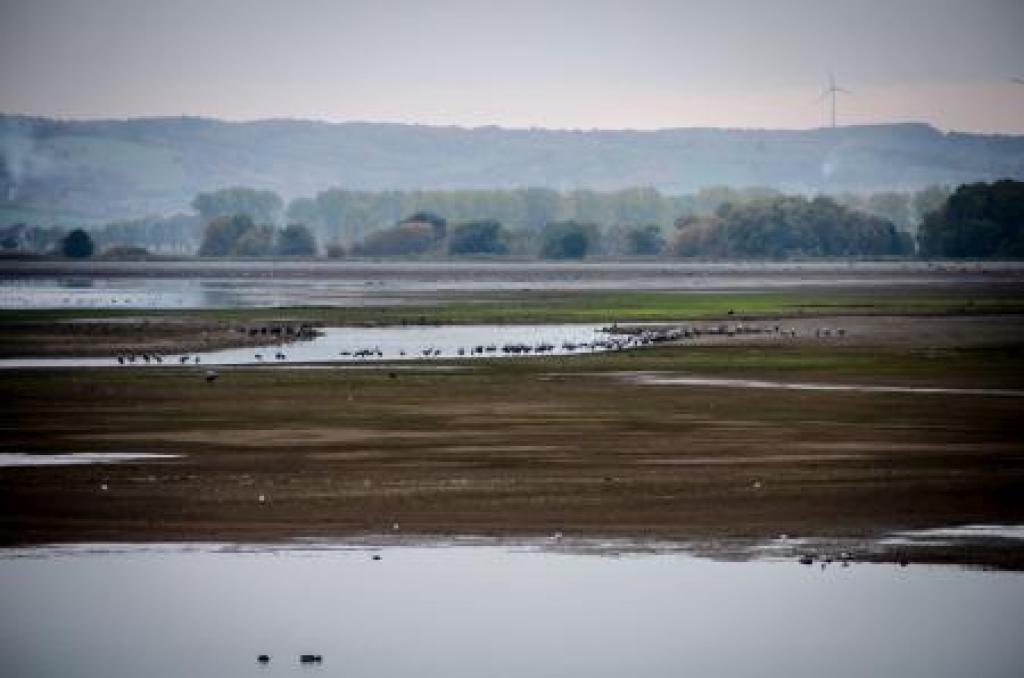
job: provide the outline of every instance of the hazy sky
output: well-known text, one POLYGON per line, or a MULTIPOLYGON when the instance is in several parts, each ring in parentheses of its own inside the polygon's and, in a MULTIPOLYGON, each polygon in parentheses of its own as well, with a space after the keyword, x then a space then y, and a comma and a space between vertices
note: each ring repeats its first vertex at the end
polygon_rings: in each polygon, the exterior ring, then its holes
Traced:
POLYGON ((947 129, 1024 133, 1024 86, 1009 81, 1024 74, 1024 0, 504 0, 0 0, 0 111, 78 117, 115 117, 188 114, 240 119, 275 117, 570 128, 646 128, 687 126, 812 127, 828 123, 827 104, 819 98, 831 67, 840 85, 854 92, 840 98, 839 124, 919 120, 947 129))

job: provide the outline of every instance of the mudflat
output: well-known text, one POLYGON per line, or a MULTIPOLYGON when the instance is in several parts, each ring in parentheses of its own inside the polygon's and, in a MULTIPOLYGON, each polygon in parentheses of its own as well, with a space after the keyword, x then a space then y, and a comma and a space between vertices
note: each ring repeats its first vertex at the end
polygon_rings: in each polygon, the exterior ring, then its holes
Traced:
MULTIPOLYGON (((1019 431, 1024 399, 951 392, 942 394, 777 391, 734 388, 651 386, 623 377, 636 372, 782 377, 822 382, 1024 387, 1020 347, 880 351, 854 347, 663 347, 609 355, 478 362, 457 371, 254 368, 225 369, 209 384, 200 369, 134 369, 26 370, 4 373, 5 406, 0 417, 6 449, 27 452, 144 452, 183 455, 177 458, 119 464, 0 469, 0 541, 7 543, 113 540, 271 539, 388 533, 397 525, 403 534, 566 535, 682 539, 772 538, 778 536, 867 538, 898 530, 967 524, 1024 523, 1024 444, 1019 431)), ((1002 565, 1019 565, 1019 549, 984 558, 1002 565)), ((970 561, 976 553, 943 554, 944 558, 970 561)))
MULTIPOLYGON (((1 372, 3 451, 41 454, 118 452, 177 455, 111 464, 0 467, 0 543, 15 544, 73 541, 260 540, 393 534, 424 537, 441 535, 618 537, 719 543, 786 537, 870 544, 893 532, 974 524, 1024 525, 1024 325, 1015 286, 984 295, 983 288, 967 285, 941 291, 832 295, 830 305, 803 290, 773 295, 606 293, 523 294, 514 304, 501 295, 470 304, 454 300, 430 306, 212 311, 202 319, 232 327, 259 317, 331 324, 402 321, 473 322, 501 314, 515 322, 603 317, 710 327, 741 323, 772 328, 768 333, 709 335, 641 349, 577 356, 458 360, 424 363, 319 366, 279 365, 221 368, 211 382, 204 367, 13 369, 1 372), (887 387, 831 390, 773 387, 773 383, 887 387), (795 340, 774 332, 775 324, 799 330, 795 340)), ((862 557, 967 563, 1024 569, 1021 542, 994 538, 924 550, 905 545, 879 550, 866 547, 862 557)), ((8 325, 81 322, 88 312, 46 317, 18 312, 8 325)), ((194 312, 161 312, 162 321, 188 323, 194 312)), ((96 312, 94 320, 116 324, 120 319, 96 312)))

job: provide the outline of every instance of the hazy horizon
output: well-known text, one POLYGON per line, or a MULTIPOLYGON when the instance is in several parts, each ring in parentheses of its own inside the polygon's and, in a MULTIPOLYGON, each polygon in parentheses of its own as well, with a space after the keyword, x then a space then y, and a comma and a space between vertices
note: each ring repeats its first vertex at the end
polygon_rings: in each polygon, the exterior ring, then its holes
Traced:
MULTIPOLYGON (((497 124, 469 124, 430 122, 414 122, 362 119, 340 120, 294 116, 260 117, 236 119, 199 114, 161 114, 130 116, 96 115, 53 115, 0 110, 0 116, 46 119, 61 122, 125 122, 188 119, 224 123, 250 124, 267 123, 303 123, 333 125, 393 125, 400 126, 459 129, 468 131, 494 129, 514 132, 525 131, 558 132, 646 132, 708 130, 746 132, 800 132, 832 129, 829 125, 819 125, 808 127, 740 127, 704 125, 652 127, 562 127, 521 126, 497 124)), ((841 129, 909 125, 926 125, 943 132, 977 134, 990 134, 998 136, 1024 136, 1024 132, 973 132, 962 130, 944 130, 924 120, 887 121, 836 125, 841 129)))
POLYGON ((853 93, 839 95, 839 125, 922 122, 947 131, 1024 134, 1024 86, 1012 80, 1024 76, 1024 48, 1017 35, 1024 20, 1024 4, 1013 0, 906 0, 897 4, 873 0, 827 3, 806 0, 695 2, 613 0, 501 3, 442 0, 433 3, 306 0, 287 4, 265 0, 182 1, 167 3, 115 0, 0 1, 0 111, 66 119, 119 119, 190 116, 235 121, 286 119, 522 129, 658 129, 675 128, 810 129, 829 126, 829 101, 821 96, 831 69, 839 85, 853 93))

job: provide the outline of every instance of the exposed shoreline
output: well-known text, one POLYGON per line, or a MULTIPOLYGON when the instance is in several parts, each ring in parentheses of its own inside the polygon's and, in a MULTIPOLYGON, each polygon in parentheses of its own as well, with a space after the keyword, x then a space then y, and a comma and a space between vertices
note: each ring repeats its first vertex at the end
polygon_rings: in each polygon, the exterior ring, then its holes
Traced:
POLYGON ((488 297, 490 303, 360 309, 260 309, 194 313, 134 314, 9 312, 0 329, 0 353, 24 352, 30 336, 53 355, 114 354, 125 331, 124 350, 139 350, 147 336, 169 352, 229 345, 266 345, 265 335, 238 331, 258 322, 341 323, 552 321, 656 324, 727 329, 640 349, 580 355, 466 361, 353 364, 316 370, 288 364, 224 367, 215 381, 205 379, 204 367, 0 370, 5 402, 0 414, 4 453, 161 453, 177 457, 101 465, 0 468, 0 545, 107 542, 270 542, 301 538, 344 539, 398 533, 402 539, 469 535, 505 539, 609 539, 701 544, 718 558, 738 557, 761 541, 807 539, 781 557, 849 552, 855 560, 941 562, 1024 570, 1023 542, 987 536, 941 544, 881 543, 894 532, 966 525, 1024 526, 1024 443, 1020 431, 1022 399, 992 393, 1024 388, 1024 314, 1016 307, 1021 291, 1011 284, 990 297, 969 285, 941 292, 887 292, 874 297, 786 295, 536 294, 488 297), (770 384, 867 385, 873 388, 732 388, 745 379, 770 384), (687 383, 654 385, 616 375, 651 372, 687 383))

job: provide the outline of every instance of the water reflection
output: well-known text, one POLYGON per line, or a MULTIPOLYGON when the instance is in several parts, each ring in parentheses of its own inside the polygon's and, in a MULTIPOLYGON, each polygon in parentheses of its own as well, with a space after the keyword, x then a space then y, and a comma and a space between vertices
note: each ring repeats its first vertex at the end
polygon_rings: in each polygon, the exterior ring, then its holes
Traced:
POLYGON ((315 548, 126 547, 4 551, 0 560, 0 674, 14 676, 208 676, 287 675, 312 670, 347 676, 517 676, 863 676, 867 675, 1016 676, 1024 658, 1018 631, 1024 619, 1024 575, 943 568, 860 565, 823 571, 786 561, 716 562, 675 553, 598 557, 495 545, 431 548, 422 546, 315 548), (301 653, 322 654, 322 664, 311 669, 298 662, 301 653), (264 667, 255 660, 263 652, 271 658, 264 667))

